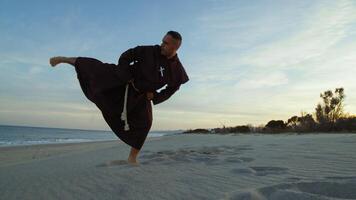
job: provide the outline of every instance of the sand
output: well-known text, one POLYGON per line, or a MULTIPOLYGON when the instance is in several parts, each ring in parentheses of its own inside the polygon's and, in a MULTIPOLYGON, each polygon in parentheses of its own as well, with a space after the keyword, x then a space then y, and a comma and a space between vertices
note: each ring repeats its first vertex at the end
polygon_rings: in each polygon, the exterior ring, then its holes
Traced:
POLYGON ((125 162, 130 149, 125 143, 113 141, 72 144, 39 145, 16 147, 0 147, 0 199, 146 199, 280 199, 356 199, 356 134, 270 135, 209 135, 189 134, 168 136, 147 140, 138 158, 140 165, 136 167, 125 162))

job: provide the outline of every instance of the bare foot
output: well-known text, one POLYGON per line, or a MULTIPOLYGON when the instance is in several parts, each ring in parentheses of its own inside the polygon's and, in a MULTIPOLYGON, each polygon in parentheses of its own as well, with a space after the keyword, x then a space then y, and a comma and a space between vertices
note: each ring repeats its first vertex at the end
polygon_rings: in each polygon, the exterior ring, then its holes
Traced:
POLYGON ((60 56, 56 56, 56 57, 49 58, 51 59, 49 61, 52 67, 55 67, 57 64, 62 63, 62 62, 65 57, 60 56))
POLYGON ((129 157, 127 161, 128 161, 129 164, 137 166, 138 164, 139 166, 139 162, 134 158, 131 158, 129 157))
POLYGON ((128 164, 132 166, 139 166, 139 163, 137 162, 131 162, 127 160, 111 160, 113 161, 109 161, 102 164, 97 165, 97 167, 111 167, 124 165, 128 165, 128 164))

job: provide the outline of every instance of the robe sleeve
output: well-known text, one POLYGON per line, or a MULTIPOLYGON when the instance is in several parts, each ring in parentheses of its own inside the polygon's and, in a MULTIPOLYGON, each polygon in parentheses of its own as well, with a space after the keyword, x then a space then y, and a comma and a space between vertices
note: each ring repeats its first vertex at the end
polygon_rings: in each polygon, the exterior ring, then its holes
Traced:
POLYGON ((154 96, 152 100, 154 105, 161 103, 165 101, 171 97, 179 88, 181 86, 167 86, 159 92, 154 91, 154 96))
POLYGON ((169 84, 170 85, 179 85, 184 84, 189 81, 189 78, 183 66, 179 60, 179 58, 177 62, 175 62, 175 67, 172 67, 171 75, 172 79, 169 84))
POLYGON ((131 48, 122 53, 118 61, 118 66, 115 72, 116 72, 116 75, 120 77, 119 78, 125 82, 127 82, 133 78, 132 70, 130 68, 131 64, 138 61, 142 55, 143 47, 141 46, 137 46, 133 48, 131 48))
POLYGON ((178 61, 174 67, 172 67, 171 74, 171 81, 167 84, 166 88, 165 88, 158 93, 159 92, 154 91, 154 96, 152 100, 154 105, 161 103, 165 101, 171 97, 180 87, 180 85, 184 84, 189 81, 189 78, 184 68, 180 62, 179 59, 178 61))

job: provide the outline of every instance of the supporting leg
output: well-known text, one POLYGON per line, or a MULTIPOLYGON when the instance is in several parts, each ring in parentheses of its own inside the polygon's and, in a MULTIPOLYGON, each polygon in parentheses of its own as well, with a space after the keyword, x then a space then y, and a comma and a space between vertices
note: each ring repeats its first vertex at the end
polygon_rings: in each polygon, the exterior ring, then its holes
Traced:
POLYGON ((137 160, 136 159, 137 156, 140 150, 132 147, 131 148, 130 154, 128 158, 128 162, 131 164, 138 164, 137 160))
POLYGON ((66 63, 71 65, 74 66, 75 64, 75 60, 76 62, 77 57, 69 57, 58 56, 50 58, 49 63, 50 61, 51 66, 54 67, 58 64, 62 63, 66 63))

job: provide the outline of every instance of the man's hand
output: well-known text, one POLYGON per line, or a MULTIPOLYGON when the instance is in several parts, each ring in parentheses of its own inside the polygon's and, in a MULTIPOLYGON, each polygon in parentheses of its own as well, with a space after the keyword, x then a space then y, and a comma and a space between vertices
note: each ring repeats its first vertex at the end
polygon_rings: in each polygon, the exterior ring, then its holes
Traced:
POLYGON ((151 92, 147 92, 146 95, 146 96, 148 100, 152 100, 154 96, 155 95, 151 92))

